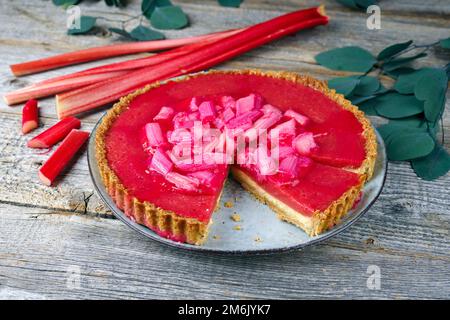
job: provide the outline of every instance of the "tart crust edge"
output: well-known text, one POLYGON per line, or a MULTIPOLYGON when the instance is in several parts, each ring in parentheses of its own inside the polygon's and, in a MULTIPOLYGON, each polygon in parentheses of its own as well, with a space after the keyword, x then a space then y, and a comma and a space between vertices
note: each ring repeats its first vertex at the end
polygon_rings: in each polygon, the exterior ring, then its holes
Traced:
MULTIPOLYGON (((171 211, 162 209, 147 201, 143 202, 130 195, 117 176, 109 166, 107 160, 105 138, 110 127, 121 113, 126 110, 132 100, 136 97, 167 82, 163 81, 150 84, 120 99, 105 115, 98 126, 95 137, 96 151, 96 157, 101 177, 107 191, 119 208, 124 211, 126 215, 133 218, 137 223, 142 224, 156 231, 168 233, 172 238, 192 244, 200 245, 206 240, 210 223, 205 223, 193 218, 182 217, 171 211)), ((208 74, 244 74, 262 76, 282 79, 307 86, 321 92, 345 109, 353 113, 363 127, 362 135, 365 139, 366 158, 359 168, 345 168, 361 175, 361 180, 360 184, 351 188, 325 210, 314 214, 309 224, 302 223, 292 217, 289 211, 283 210, 285 206, 280 206, 281 202, 272 200, 264 195, 259 196, 254 193, 255 189, 248 179, 236 177, 247 190, 272 208, 278 215, 282 219, 295 224, 303 229, 310 235, 317 235, 337 223, 340 218, 347 213, 357 198, 365 182, 369 180, 373 173, 377 152, 377 145, 375 133, 369 121, 359 109, 334 90, 328 88, 326 83, 311 77, 290 72, 283 72, 252 70, 240 70, 224 71, 213 70, 167 81, 177 82, 208 74)), ((237 171, 232 168, 233 175, 237 171)))

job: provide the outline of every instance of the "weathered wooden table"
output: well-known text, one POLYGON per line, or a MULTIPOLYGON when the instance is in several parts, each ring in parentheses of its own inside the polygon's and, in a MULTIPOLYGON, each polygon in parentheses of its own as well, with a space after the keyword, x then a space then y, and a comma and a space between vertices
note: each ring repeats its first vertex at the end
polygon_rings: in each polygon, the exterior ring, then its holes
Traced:
MULTIPOLYGON (((48 156, 26 148, 27 138, 20 134, 21 107, 7 107, 2 100, 0 110, 0 298, 194 298, 427 298, 450 298, 450 175, 433 182, 420 181, 407 163, 390 163, 386 185, 381 196, 372 209, 355 225, 342 234, 320 245, 275 256, 253 256, 241 257, 197 254, 173 249, 145 239, 114 218, 93 190, 85 153, 53 189, 39 183, 37 175, 38 168, 48 156), (367 284, 369 276, 379 268, 381 276, 379 289, 367 284)), ((220 68, 253 68, 287 70, 310 74, 323 79, 339 74, 316 65, 313 58, 318 52, 335 47, 355 44, 377 51, 390 43, 412 39, 420 43, 428 43, 450 35, 450 2, 442 0, 403 0, 399 1, 382 1, 382 30, 367 30, 366 25, 367 14, 350 10, 333 1, 325 1, 332 22, 327 26, 300 33, 265 46, 224 64, 220 68)), ((5 92, 43 78, 84 68, 80 66, 16 79, 9 73, 8 64, 68 51, 120 41, 117 37, 99 33, 87 36, 66 36, 65 31, 66 14, 49 1, 2 0, 0 4, 1 33, 0 38, 0 93, 5 92)), ((172 38, 249 25, 301 7, 317 5, 317 0, 295 1, 246 0, 241 9, 222 8, 214 1, 179 1, 191 19, 191 27, 178 31, 166 32, 172 38)), ((125 11, 108 8, 101 2, 82 4, 86 14, 119 17, 124 13, 139 13, 139 1, 132 1, 125 11)), ((57 121, 53 98, 41 101, 42 123, 47 127, 57 121)), ((421 64, 444 66, 450 54, 437 50, 421 64)), ((82 118, 83 129, 90 130, 104 111, 99 111, 82 118)), ((447 111, 444 126, 446 134, 450 137, 450 117, 447 111)))

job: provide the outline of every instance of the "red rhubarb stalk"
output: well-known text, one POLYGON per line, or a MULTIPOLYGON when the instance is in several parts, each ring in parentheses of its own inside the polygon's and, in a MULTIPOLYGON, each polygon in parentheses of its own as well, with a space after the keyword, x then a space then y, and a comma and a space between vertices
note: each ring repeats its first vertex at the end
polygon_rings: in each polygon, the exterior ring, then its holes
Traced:
POLYGON ((50 186, 61 172, 70 162, 78 151, 83 145, 89 137, 89 133, 84 131, 73 129, 67 136, 62 143, 57 149, 43 165, 39 171, 39 177, 42 182, 46 185, 50 186))
POLYGON ((327 24, 329 19, 323 14, 323 9, 319 7, 290 13, 245 29, 238 33, 212 43, 193 52, 163 63, 131 72, 125 77, 116 77, 102 82, 65 93, 56 96, 57 100, 57 112, 59 117, 63 118, 90 110, 116 100, 122 96, 148 83, 205 69, 217 64, 271 41, 306 28, 327 24))
POLYGON ((86 49, 58 55, 42 59, 16 64, 10 66, 12 73, 17 76, 36 73, 61 67, 85 62, 103 59, 111 57, 139 53, 146 52, 159 51, 199 42, 207 40, 218 39, 225 37, 240 31, 238 30, 228 30, 226 31, 198 36, 178 39, 162 40, 135 42, 104 46, 86 49))
POLYGON ((31 148, 48 148, 52 146, 62 140, 70 133, 72 129, 76 129, 80 128, 81 124, 80 120, 73 117, 69 117, 62 120, 57 123, 34 138, 29 141, 28 142, 27 146, 31 148))
POLYGON ((29 100, 25 105, 23 108, 22 113, 22 133, 25 134, 37 128, 38 126, 38 112, 39 114, 38 106, 38 102, 35 100, 29 100))
POLYGON ((45 82, 38 83, 15 91, 10 92, 4 95, 5 102, 9 105, 17 104, 30 99, 36 99, 79 88, 85 86, 103 81, 118 76, 123 76, 129 72, 125 71, 115 71, 113 72, 108 72, 99 74, 83 75, 70 79, 60 79, 62 80, 47 83, 45 82))
POLYGON ((7 104, 11 105, 31 99, 40 98, 75 89, 99 82, 117 76, 123 76, 132 70, 150 66, 170 60, 193 51, 210 43, 213 40, 204 40, 206 41, 180 47, 169 51, 147 57, 109 64, 73 73, 44 80, 30 86, 5 94, 4 98, 7 104))

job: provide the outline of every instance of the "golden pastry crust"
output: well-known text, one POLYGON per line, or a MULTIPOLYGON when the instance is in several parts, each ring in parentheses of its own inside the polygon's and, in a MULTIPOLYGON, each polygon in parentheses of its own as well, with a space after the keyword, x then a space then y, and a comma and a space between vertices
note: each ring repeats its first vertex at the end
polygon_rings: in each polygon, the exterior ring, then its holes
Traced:
MULTIPOLYGON (((213 70, 171 80, 177 82, 196 77, 200 77, 206 74, 245 74, 276 78, 282 79, 307 86, 321 92, 347 110, 353 113, 363 127, 363 135, 365 139, 366 158, 359 168, 345 168, 351 171, 361 174, 361 183, 348 191, 339 199, 334 202, 324 212, 316 212, 308 223, 299 222, 299 219, 293 219, 286 206, 263 193, 252 184, 252 180, 236 168, 232 168, 233 173, 238 181, 249 191, 262 201, 266 203, 283 219, 297 225, 305 230, 310 235, 317 235, 337 223, 340 218, 348 212, 357 198, 365 182, 372 176, 377 153, 377 145, 375 133, 370 123, 361 111, 333 89, 329 89, 325 83, 308 76, 299 75, 295 73, 252 70, 222 71, 213 70)), ((142 202, 129 194, 117 176, 107 163, 105 138, 109 129, 117 118, 129 105, 134 98, 164 84, 166 82, 155 82, 120 99, 106 114, 98 126, 95 138, 96 148, 96 157, 103 182, 109 194, 120 209, 139 223, 158 231, 168 233, 191 244, 201 244, 206 240, 209 224, 201 222, 195 219, 182 217, 171 211, 160 208, 149 202, 142 202)))

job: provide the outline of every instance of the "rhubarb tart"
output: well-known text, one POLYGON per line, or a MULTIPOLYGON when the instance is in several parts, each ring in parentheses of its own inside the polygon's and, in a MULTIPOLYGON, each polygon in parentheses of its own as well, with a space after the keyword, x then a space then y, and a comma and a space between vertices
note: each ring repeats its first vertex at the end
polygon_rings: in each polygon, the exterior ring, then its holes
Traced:
POLYGON ((131 219, 174 241, 200 244, 205 240, 228 173, 257 199, 269 205, 280 218, 301 228, 310 236, 318 235, 335 225, 358 201, 364 185, 373 175, 377 147, 374 130, 362 112, 321 81, 291 73, 247 70, 243 71, 212 71, 149 85, 121 99, 102 119, 96 133, 96 156, 103 183, 116 205, 131 219))

